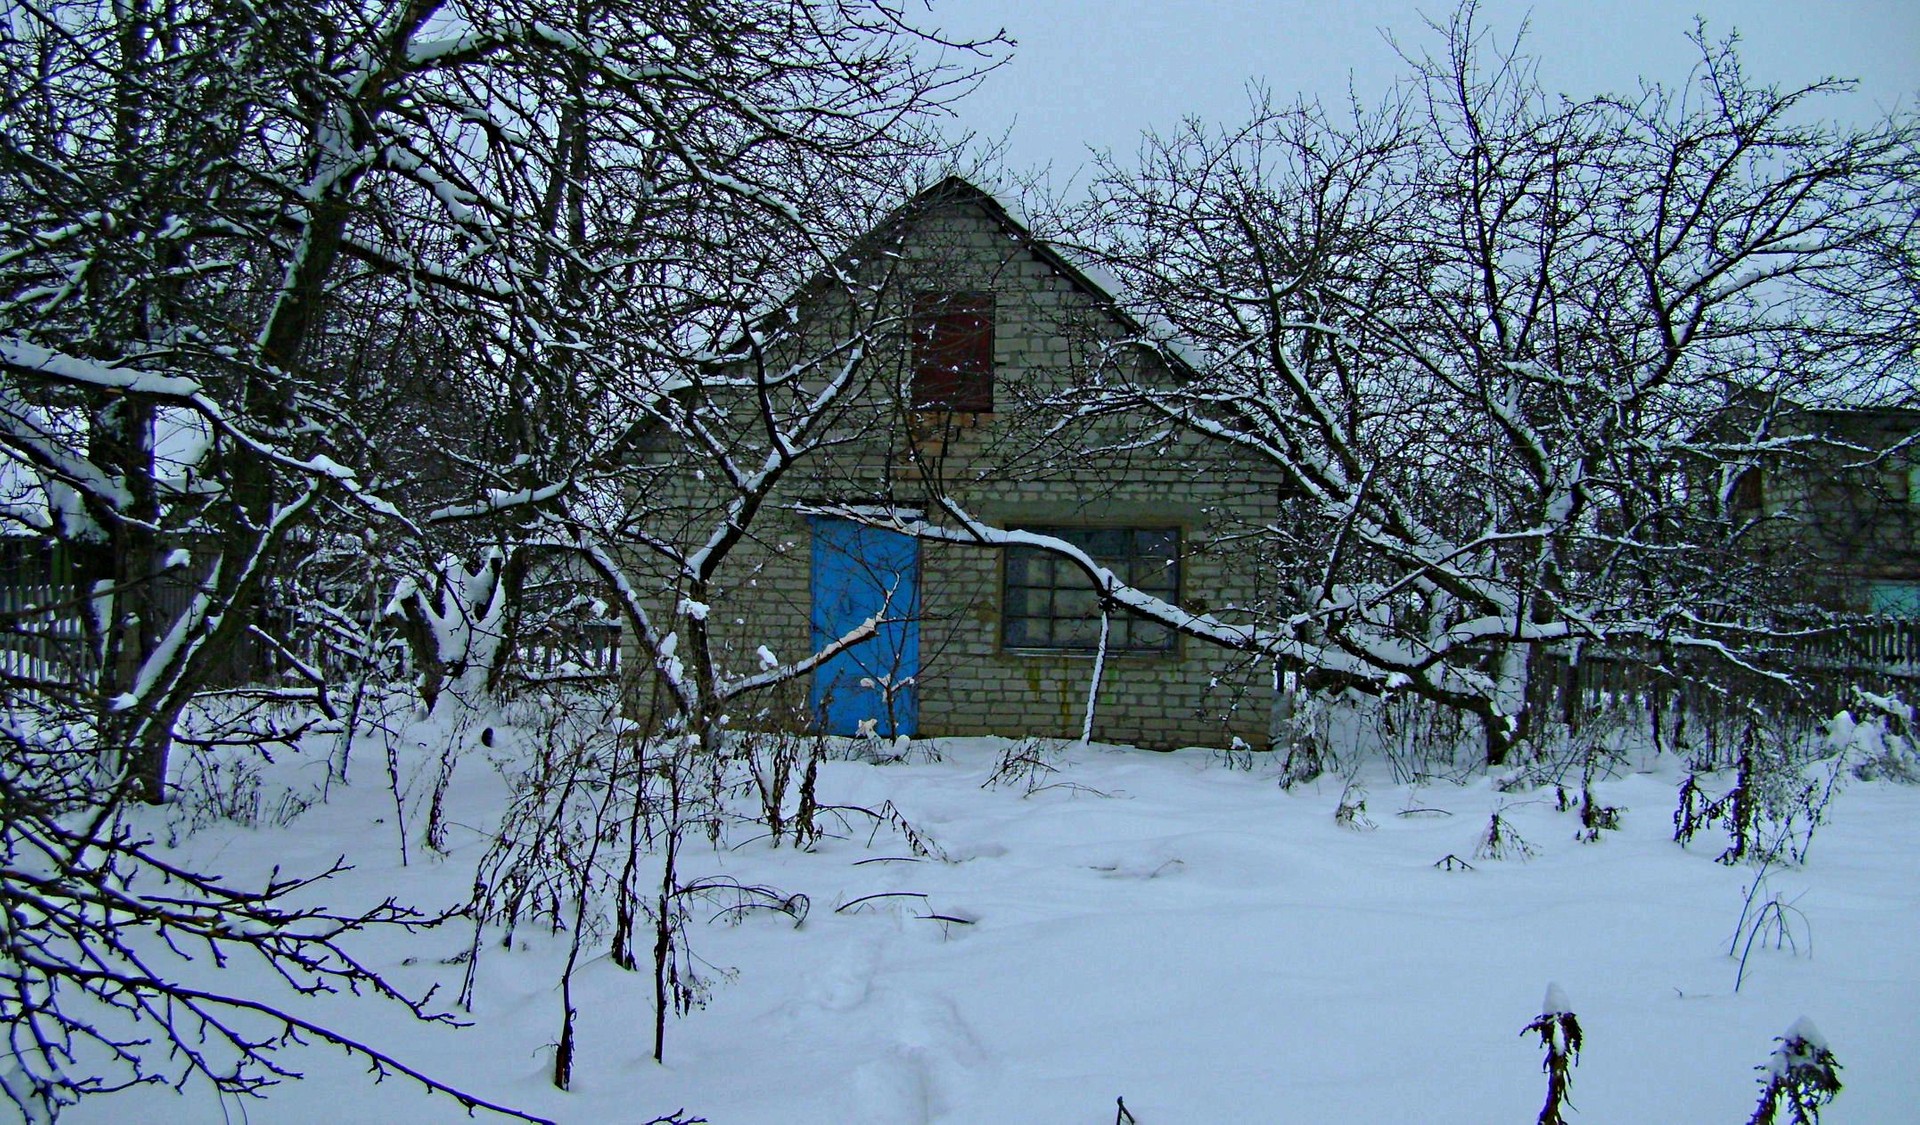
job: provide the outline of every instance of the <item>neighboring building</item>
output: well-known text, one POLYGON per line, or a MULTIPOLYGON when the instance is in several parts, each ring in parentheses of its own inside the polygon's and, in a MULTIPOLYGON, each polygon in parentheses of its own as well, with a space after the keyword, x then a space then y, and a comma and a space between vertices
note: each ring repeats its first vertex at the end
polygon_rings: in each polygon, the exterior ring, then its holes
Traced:
MULTIPOLYGON (((1273 601, 1259 529, 1275 521, 1281 495, 1277 475, 1235 455, 1225 443, 1202 443, 1126 413, 1078 419, 1060 406, 1060 393, 1093 376, 1176 381, 1182 368, 1106 290, 979 188, 952 177, 914 197, 842 260, 870 294, 872 373, 858 403, 832 422, 845 441, 797 466, 754 520, 703 614, 734 673, 754 673, 767 658, 790 662, 876 613, 889 620, 879 638, 821 668, 813 678, 809 703, 833 733, 853 733, 868 719, 876 732, 934 736, 1002 734, 1080 735, 1102 629, 1095 596, 1072 566, 1036 551, 941 543, 807 512, 838 503, 920 513, 944 524, 943 497, 995 527, 1042 531, 1068 539, 1136 586, 1185 607, 1239 621, 1235 606, 1273 601)), ((1273 690, 1272 668, 1115 610, 1107 622, 1094 738, 1154 747, 1267 743, 1273 690)), ((677 476, 659 475, 652 527, 672 525, 669 491, 692 510, 681 526, 703 527, 696 455, 640 434, 636 445, 654 466, 681 465, 677 476)), ((800 328, 847 323, 851 304, 837 288, 797 297, 787 318, 800 328)))
POLYGON ((1812 438, 1775 462, 1742 476, 1734 498, 1736 511, 1767 517, 1760 540, 1786 564, 1808 577, 1815 599, 1841 609, 1920 619, 1920 411, 1900 409, 1797 409, 1785 415, 1774 436, 1784 439, 1812 438))

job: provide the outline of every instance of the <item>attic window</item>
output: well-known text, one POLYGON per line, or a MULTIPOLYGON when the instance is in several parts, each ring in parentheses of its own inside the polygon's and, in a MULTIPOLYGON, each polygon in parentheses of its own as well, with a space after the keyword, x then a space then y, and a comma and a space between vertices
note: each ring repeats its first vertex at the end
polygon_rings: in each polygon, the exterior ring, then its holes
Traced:
POLYGON ((911 303, 912 375, 911 395, 913 408, 985 413, 993 411, 994 296, 990 293, 966 292, 925 292, 913 294, 911 303))

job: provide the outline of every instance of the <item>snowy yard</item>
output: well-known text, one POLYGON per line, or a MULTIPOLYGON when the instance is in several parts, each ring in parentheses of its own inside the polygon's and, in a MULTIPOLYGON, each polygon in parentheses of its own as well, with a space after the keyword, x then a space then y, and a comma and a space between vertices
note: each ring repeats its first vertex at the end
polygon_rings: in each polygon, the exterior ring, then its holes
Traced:
MULTIPOLYGON (((1278 5, 1137 5, 1135 35, 1111 4, 1006 5, 852 0, 147 3, 41 0, 0 16, 0 1024, 0 1104, 41 1122, 542 1122, 827 1125, 1533 1121, 1571 1085, 1575 1122, 1742 1122, 1804 1044, 1838 1125, 1920 1119, 1920 113, 1799 50, 1767 75, 1718 16, 1652 50, 1660 20, 1589 4, 1566 73, 1527 41, 1525 4, 1344 5, 1317 49, 1289 33, 1273 74, 1171 64, 1205 32, 1263 45, 1278 5), (1043 71, 1087 84, 1083 62, 1149 98, 1158 123, 1086 98, 1059 173, 1003 164, 1013 138, 967 108, 977 88, 1043 71), (1884 754, 1811 723, 1844 704, 1875 713, 1884 754), (1014 735, 892 744, 798 733, 866 728, 1014 735), (1184 77, 1231 84, 1228 116, 1187 100, 1184 77), (1311 54, 1345 73, 1339 89, 1302 86, 1311 54), (1053 37, 1077 62, 1006 64, 1053 37), (1050 9, 1101 21, 1096 52, 1050 9)), ((1889 23, 1812 13, 1807 23, 1897 44, 1889 23)))
MULTIPOLYGON (((751 911, 735 926, 698 912, 689 936, 712 984, 710 1005, 668 1024, 665 1067, 651 1062, 652 980, 609 963, 601 940, 575 982, 580 1052, 571 1093, 549 1086, 566 938, 523 923, 510 953, 489 933, 468 1029, 421 1026, 389 1004, 310 1002, 297 1009, 474 1094, 563 1122, 644 1121, 682 1107, 715 1123, 1112 1122, 1118 1096, 1139 1122, 1533 1121, 1545 1091, 1538 1040, 1519 1035, 1557 981, 1586 1032, 1574 1079, 1575 1121, 1745 1122, 1758 1093, 1754 1069, 1796 1017, 1809 1016, 1831 1042, 1846 1087, 1826 1116, 1829 1123, 1910 1121, 1920 1100, 1920 879, 1920 788, 1847 779, 1836 793, 1804 867, 1771 867, 1756 900, 1789 903, 1787 949, 1755 941, 1739 991, 1729 947, 1758 867, 1715 863, 1724 841, 1709 829, 1684 850, 1670 840, 1679 768, 1670 759, 1630 761, 1597 794, 1625 811, 1622 828, 1587 846, 1550 787, 1502 792, 1484 775, 1414 787, 1362 772, 1366 806, 1353 827, 1335 823, 1339 778, 1283 792, 1270 757, 1074 746, 1050 751, 1057 772, 983 788, 1013 742, 978 738, 916 744, 907 764, 826 761, 818 779, 822 804, 896 807, 937 855, 917 857, 899 831, 859 815, 835 821, 813 852, 771 847, 743 824, 717 849, 690 835, 684 878, 727 876, 808 897, 804 924, 774 911, 751 911), (1493 858, 1480 846, 1495 811, 1534 855, 1493 858), (1436 868, 1449 855, 1472 869, 1436 868)), ((239 877, 320 868, 342 853, 356 868, 326 887, 329 904, 361 906, 389 895, 423 907, 465 902, 507 790, 489 755, 505 760, 517 745, 510 729, 485 748, 471 726, 447 799, 447 855, 423 849, 418 838, 437 762, 436 724, 394 741, 413 839, 403 868, 383 751, 359 747, 351 782, 281 827, 212 824, 182 837, 181 852, 239 877)), ((393 1078, 377 1086, 335 1049, 290 1051, 307 1081, 278 1086, 267 1101, 220 1105, 202 1090, 146 1090, 87 1100, 67 1121, 461 1121, 462 1110, 393 1078)), ((453 1002, 472 929, 461 921, 417 936, 387 935, 358 948, 408 988, 444 981, 437 1001, 453 1002)), ((272 814, 283 790, 312 794, 327 771, 320 753, 282 757, 262 778, 258 806, 272 814)))

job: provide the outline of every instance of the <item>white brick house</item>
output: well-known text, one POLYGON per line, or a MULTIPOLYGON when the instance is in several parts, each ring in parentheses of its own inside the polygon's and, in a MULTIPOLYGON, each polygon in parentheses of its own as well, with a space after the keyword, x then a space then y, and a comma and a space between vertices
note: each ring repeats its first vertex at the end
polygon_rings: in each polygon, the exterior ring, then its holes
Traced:
MULTIPOLYGON (((821 513, 836 510, 914 512, 945 525, 950 504, 998 528, 1041 530, 1069 540, 1143 590, 1231 623, 1237 606, 1268 598, 1272 571, 1251 531, 1274 521, 1280 493, 1277 477, 1216 447, 1158 431, 1149 419, 1117 415, 1076 418, 1068 393, 1077 381, 1118 372, 1144 379, 1178 379, 1176 367, 1107 291, 975 185, 953 177, 915 196, 844 258, 846 272, 866 279, 869 374, 856 401, 831 419, 840 439, 796 465, 753 519, 751 534, 729 558, 704 617, 729 668, 747 675, 769 658, 791 662, 875 612, 888 621, 882 637, 814 672, 808 704, 838 734, 874 718, 878 729, 924 736, 1012 733, 1074 738, 1082 732, 1102 624, 1092 590, 1072 567, 1036 551, 918 540, 821 513)), ((1273 688, 1272 668, 1114 609, 1109 613, 1093 732, 1095 739, 1149 746, 1267 744, 1273 688)), ((857 310, 838 288, 798 297, 785 315, 803 334, 832 335, 857 310)), ((686 471, 664 486, 698 509, 702 487, 686 471)))

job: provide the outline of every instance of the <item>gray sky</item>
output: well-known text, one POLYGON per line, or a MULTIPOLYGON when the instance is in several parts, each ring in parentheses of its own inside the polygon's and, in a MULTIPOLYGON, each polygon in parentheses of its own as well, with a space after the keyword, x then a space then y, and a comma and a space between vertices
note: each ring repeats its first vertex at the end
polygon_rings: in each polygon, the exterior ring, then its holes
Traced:
MULTIPOLYGON (((1412 51, 1438 45, 1420 13, 1442 20, 1452 11, 1450 0, 936 0, 931 21, 959 33, 983 34, 1002 27, 1019 42, 1012 60, 963 103, 960 126, 988 138, 1008 134, 1007 168, 1018 175, 1051 165, 1053 186, 1062 189, 1095 146, 1128 158, 1145 128, 1169 129, 1189 114, 1226 125, 1246 116, 1248 82, 1264 83, 1281 103, 1300 93, 1342 105, 1349 83, 1369 105, 1405 67, 1380 32, 1385 27, 1412 51)), ((1920 0, 1481 0, 1481 23, 1506 42, 1529 19, 1528 47, 1548 88, 1577 96, 1613 90, 1632 91, 1641 75, 1673 87, 1683 82, 1697 56, 1685 37, 1696 13, 1704 16, 1715 39, 1737 29, 1750 77, 1793 86, 1830 75, 1860 79, 1859 93, 1829 100, 1822 116, 1863 121, 1897 105, 1913 108, 1920 85, 1920 0)))

